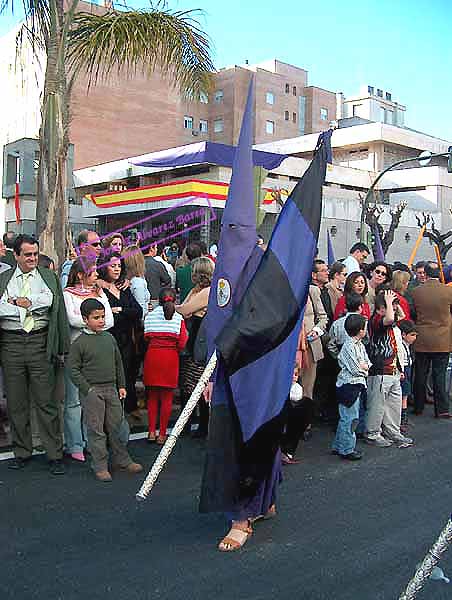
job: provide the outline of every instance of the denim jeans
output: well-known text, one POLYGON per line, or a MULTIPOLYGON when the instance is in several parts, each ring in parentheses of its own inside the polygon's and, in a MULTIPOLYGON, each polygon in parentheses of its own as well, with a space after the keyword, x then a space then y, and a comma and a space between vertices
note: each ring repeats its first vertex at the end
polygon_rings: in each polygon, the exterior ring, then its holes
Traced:
POLYGON ((351 407, 347 407, 339 402, 339 414, 340 416, 335 439, 332 446, 333 450, 336 450, 341 455, 346 455, 351 453, 355 450, 356 442, 356 436, 355 431, 359 421, 360 403, 361 393, 360 395, 351 407))
POLYGON ((75 386, 70 378, 68 365, 64 370, 65 393, 63 417, 64 423, 64 440, 65 451, 70 454, 82 452, 85 445, 82 430, 82 413, 78 388, 75 386))

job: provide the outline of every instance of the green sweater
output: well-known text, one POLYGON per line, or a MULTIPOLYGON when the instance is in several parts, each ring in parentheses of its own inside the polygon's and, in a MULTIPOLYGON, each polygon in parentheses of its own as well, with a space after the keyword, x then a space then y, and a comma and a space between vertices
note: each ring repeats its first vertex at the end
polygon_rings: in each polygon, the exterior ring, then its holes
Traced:
POLYGON ((180 303, 182 303, 190 292, 194 285, 191 278, 192 272, 191 263, 190 263, 182 267, 176 268, 176 288, 180 293, 180 303))
POLYGON ((83 333, 72 343, 69 354, 69 366, 71 378, 82 395, 86 396, 92 386, 98 384, 112 384, 119 388, 125 388, 125 377, 120 353, 115 339, 110 333, 103 331, 98 333, 83 333))

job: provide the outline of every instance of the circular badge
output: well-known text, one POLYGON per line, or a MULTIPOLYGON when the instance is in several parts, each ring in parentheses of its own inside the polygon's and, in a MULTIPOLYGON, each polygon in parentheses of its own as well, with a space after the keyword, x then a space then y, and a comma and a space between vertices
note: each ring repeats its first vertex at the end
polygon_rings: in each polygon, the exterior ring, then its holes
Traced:
POLYGON ((227 305, 230 300, 231 294, 231 290, 230 283, 225 278, 219 278, 217 286, 217 305, 221 308, 227 305))

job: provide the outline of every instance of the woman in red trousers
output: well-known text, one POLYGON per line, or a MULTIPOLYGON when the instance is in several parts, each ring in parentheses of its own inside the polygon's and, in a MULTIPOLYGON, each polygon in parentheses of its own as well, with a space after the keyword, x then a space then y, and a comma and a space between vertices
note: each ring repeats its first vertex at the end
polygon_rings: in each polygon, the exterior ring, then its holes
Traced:
POLYGON ((144 323, 144 337, 148 344, 144 365, 144 385, 149 388, 148 397, 148 417, 149 429, 148 442, 156 442, 161 445, 165 443, 167 436, 166 432, 172 408, 174 389, 178 386, 179 366, 179 353, 185 347, 188 337, 184 321, 181 315, 175 311, 176 292, 170 288, 163 288, 159 295, 159 305, 146 316, 144 323), (158 407, 160 403, 160 424, 158 439, 156 435, 156 426, 158 407))

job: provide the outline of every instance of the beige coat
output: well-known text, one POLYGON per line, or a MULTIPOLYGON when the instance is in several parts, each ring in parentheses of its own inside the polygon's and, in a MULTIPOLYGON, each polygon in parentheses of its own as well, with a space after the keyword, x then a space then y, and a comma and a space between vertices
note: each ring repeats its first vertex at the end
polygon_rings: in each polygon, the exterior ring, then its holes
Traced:
POLYGON ((415 350, 419 352, 451 352, 451 341, 452 319, 451 315, 452 303, 452 288, 445 285, 436 280, 429 279, 424 284, 417 287, 412 291, 412 296, 414 303, 417 317, 416 324, 418 336, 414 346, 415 350))
MULTIPOLYGON (((304 315, 304 328, 307 335, 311 332, 314 326, 318 326, 324 331, 326 331, 328 320, 328 318, 320 298, 320 288, 311 284, 304 315)), ((314 362, 321 360, 324 357, 321 340, 320 338, 309 343, 312 353, 314 362)))

